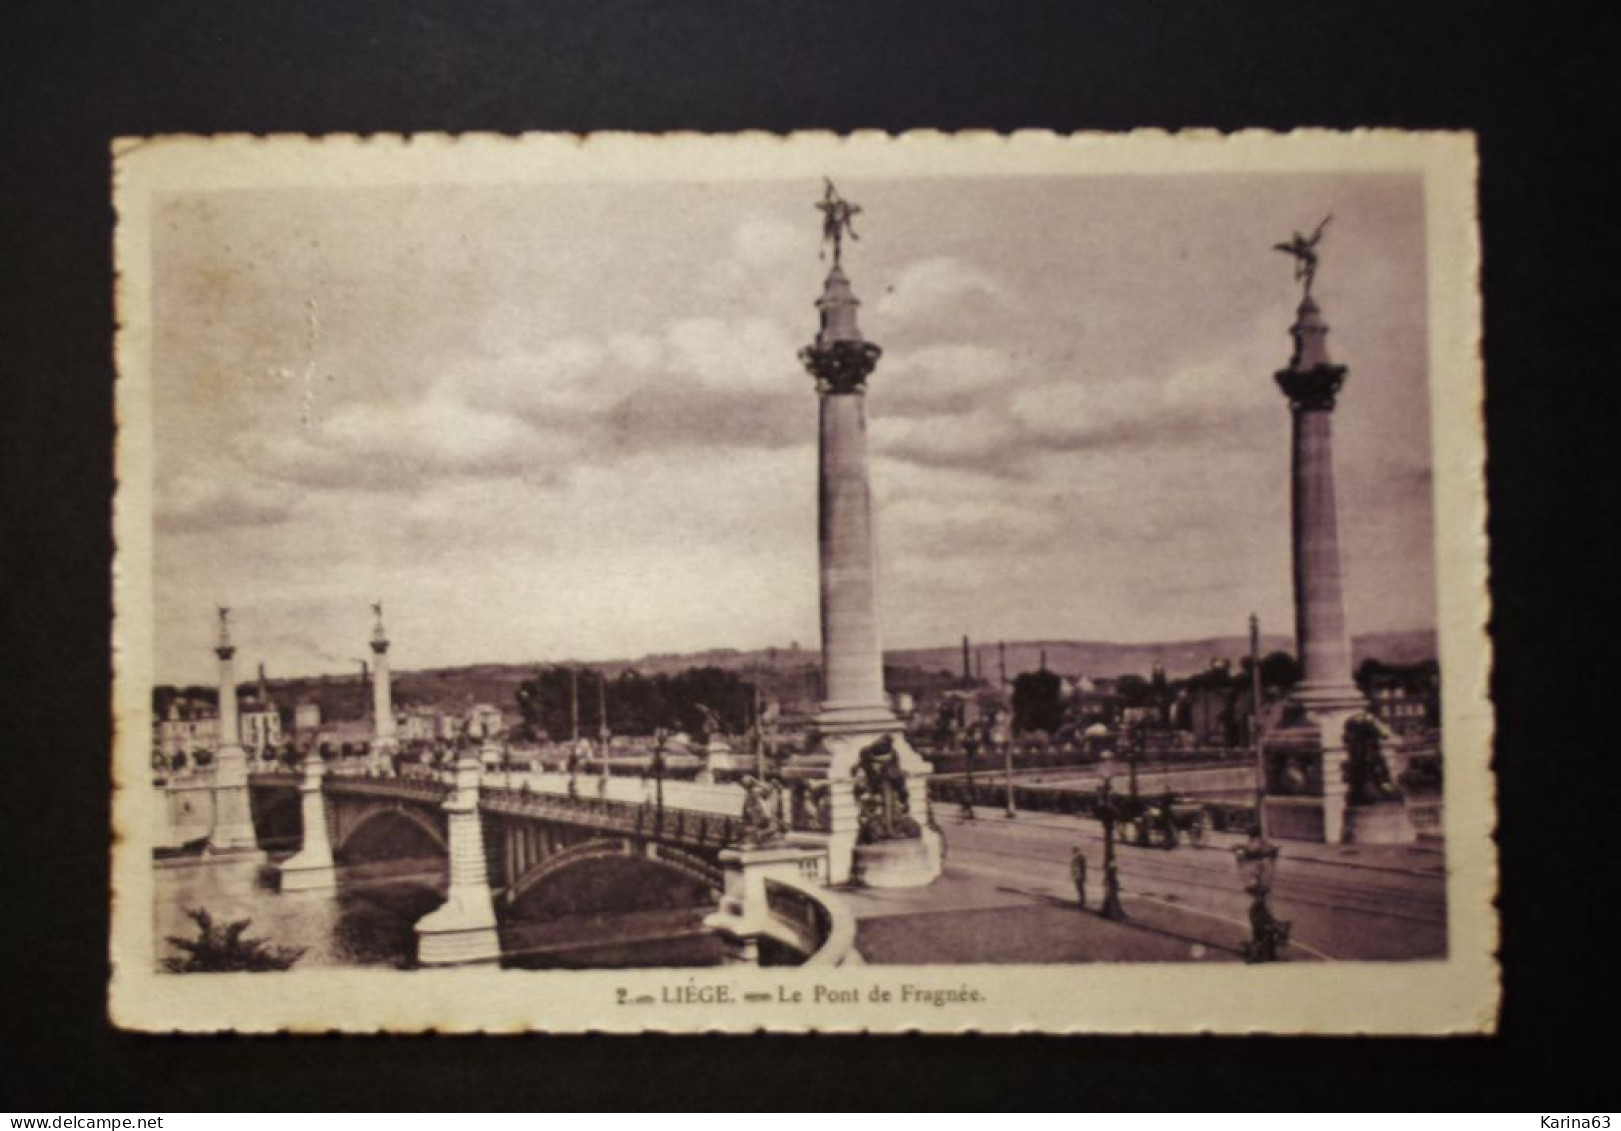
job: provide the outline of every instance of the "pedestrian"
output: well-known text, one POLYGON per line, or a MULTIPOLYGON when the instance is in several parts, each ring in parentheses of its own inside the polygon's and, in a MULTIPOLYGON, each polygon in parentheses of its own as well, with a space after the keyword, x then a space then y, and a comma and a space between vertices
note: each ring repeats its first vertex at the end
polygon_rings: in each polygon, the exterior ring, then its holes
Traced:
POLYGON ((1085 910, 1087 906, 1086 886, 1087 874, 1087 861, 1083 851, 1080 847, 1075 847, 1072 852, 1070 867, 1071 878, 1076 890, 1077 902, 1078 909, 1085 910))
POLYGON ((1105 862, 1104 890, 1103 901, 1100 913, 1103 917, 1115 921, 1122 921, 1127 918, 1120 899, 1120 884, 1117 864, 1112 858, 1105 862))

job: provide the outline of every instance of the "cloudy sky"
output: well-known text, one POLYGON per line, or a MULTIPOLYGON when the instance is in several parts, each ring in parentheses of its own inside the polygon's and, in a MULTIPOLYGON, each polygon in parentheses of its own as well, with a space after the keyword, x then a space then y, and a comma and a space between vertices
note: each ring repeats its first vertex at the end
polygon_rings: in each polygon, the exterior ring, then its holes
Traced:
MULTIPOLYGON (((281 675, 350 669, 364 650, 371 599, 385 600, 398 666, 628 657, 659 651, 817 643, 815 394, 795 355, 815 332, 820 184, 798 177, 747 182, 581 183, 216 191, 165 196, 153 229, 157 678, 207 681, 214 603, 234 606, 243 659, 281 675)), ((1296 286, 1272 243, 1334 211, 1317 292, 1332 326, 1331 351, 1352 370, 1335 422, 1349 621, 1354 631, 1433 626, 1422 185, 1406 174, 855 179, 839 187, 864 208, 846 259, 867 336, 885 348, 868 397, 886 645, 921 647, 958 638, 1159 640, 1242 632, 1253 608, 1270 631, 1289 632, 1288 410, 1270 375, 1287 361, 1296 286)))

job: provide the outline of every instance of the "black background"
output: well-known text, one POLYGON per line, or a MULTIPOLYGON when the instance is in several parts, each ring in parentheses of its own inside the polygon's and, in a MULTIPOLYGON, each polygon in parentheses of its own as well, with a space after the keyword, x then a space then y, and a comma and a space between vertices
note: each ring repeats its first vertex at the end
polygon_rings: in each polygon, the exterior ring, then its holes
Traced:
POLYGON ((1610 437, 1616 379, 1611 236, 1598 209, 1608 192, 1616 18, 1600 5, 1121 3, 847 4, 823 0, 734 3, 328 0, 317 3, 15 3, 5 8, 0 113, 7 159, 0 171, 0 452, 4 458, 1 785, 4 809, 5 1104, 44 1111, 621 1105, 852 1108, 893 1106, 1498 1107, 1567 1112, 1616 1096, 1604 1064, 1617 981, 1609 904, 1616 897, 1614 700, 1598 619, 1611 609, 1610 437), (924 1038, 161 1038, 114 1033, 105 1020, 112 446, 109 138, 145 133, 988 128, 1120 129, 1394 125, 1478 130, 1482 165, 1491 523, 1506 997, 1499 1038, 1451 1040, 924 1038))

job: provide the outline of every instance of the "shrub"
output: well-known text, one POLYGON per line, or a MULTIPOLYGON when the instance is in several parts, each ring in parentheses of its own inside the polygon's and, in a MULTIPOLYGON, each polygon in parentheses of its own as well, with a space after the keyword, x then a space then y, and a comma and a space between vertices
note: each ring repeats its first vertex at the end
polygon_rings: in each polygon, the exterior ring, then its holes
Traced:
POLYGON ((243 937, 252 920, 245 919, 219 926, 204 908, 188 908, 185 913, 197 924, 198 931, 196 939, 169 936, 167 941, 185 954, 166 958, 164 964, 167 970, 175 973, 286 970, 302 956, 306 948, 273 946, 263 939, 252 939, 243 937))

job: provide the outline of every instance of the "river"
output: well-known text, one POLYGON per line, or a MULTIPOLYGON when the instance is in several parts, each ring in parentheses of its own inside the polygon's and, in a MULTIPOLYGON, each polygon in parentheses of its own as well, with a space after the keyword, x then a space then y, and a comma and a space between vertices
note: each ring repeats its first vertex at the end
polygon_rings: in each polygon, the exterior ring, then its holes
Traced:
MULTIPOLYGON (((412 968, 416 958, 415 922, 443 901, 446 883, 443 860, 432 857, 341 866, 336 891, 282 893, 277 890, 274 867, 260 862, 178 857, 157 862, 155 869, 156 924, 159 937, 194 937, 197 930, 185 912, 191 908, 205 909, 217 923, 251 919, 247 937, 305 950, 294 968, 341 966, 412 968)), ((701 928, 708 907, 647 911, 565 915, 545 921, 505 922, 501 927, 505 964, 527 968, 691 967, 717 965, 725 959, 719 940, 701 928)), ((177 954, 173 947, 162 946, 159 954, 177 954)))

